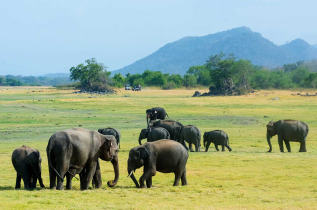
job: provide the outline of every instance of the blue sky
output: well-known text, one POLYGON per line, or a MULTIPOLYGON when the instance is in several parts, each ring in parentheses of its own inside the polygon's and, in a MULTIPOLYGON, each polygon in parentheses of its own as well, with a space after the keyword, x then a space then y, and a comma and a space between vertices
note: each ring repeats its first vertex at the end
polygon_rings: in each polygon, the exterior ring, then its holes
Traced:
POLYGON ((317 30, 316 26, 317 14, 317 0, 311 0, 175 0, 162 0, 158 1, 144 0, 92 0, 88 1, 78 0, 0 0, 0 75, 10 74, 15 75, 41 75, 49 73, 69 73, 70 68, 84 62, 86 59, 93 58, 107 66, 110 71, 115 70, 130 64, 154 52, 166 44, 188 36, 202 36, 242 26, 246 26, 278 45, 284 44, 297 38, 301 38, 312 44, 317 44, 317 30))

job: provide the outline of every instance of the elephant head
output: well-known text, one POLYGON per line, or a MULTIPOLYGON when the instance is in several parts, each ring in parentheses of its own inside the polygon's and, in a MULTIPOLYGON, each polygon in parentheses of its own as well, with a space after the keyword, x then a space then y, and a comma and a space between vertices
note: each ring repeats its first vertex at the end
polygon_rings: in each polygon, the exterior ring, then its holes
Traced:
POLYGON ((118 153, 118 148, 115 137, 112 135, 104 135, 100 134, 102 137, 102 144, 99 151, 99 158, 106 161, 111 161, 111 162, 113 165, 114 170, 115 174, 115 179, 112 181, 108 181, 107 183, 109 187, 113 187, 117 184, 119 177, 119 172, 118 153))
POLYGON ((142 145, 141 140, 147 138, 148 138, 149 134, 149 129, 142 129, 139 136, 139 144, 142 145))
POLYGON ((127 168, 129 175, 135 184, 137 188, 139 188, 139 184, 135 177, 133 173, 137 169, 143 166, 145 162, 149 157, 149 153, 147 149, 144 147, 134 147, 136 148, 132 148, 129 153, 128 166, 127 168))
POLYGON ((181 138, 182 127, 184 126, 177 126, 179 127, 174 127, 174 134, 175 136, 174 137, 176 141, 180 142, 181 138))
POLYGON ((267 125, 267 132, 266 137, 267 135, 267 141, 269 145, 270 148, 268 152, 271 152, 272 151, 271 138, 272 137, 276 135, 277 133, 277 129, 275 123, 275 121, 270 121, 267 125))

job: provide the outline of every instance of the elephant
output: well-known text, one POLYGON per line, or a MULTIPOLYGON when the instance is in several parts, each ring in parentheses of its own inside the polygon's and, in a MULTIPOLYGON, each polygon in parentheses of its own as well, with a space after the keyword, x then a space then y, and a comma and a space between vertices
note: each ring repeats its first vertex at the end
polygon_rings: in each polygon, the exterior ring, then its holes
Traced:
POLYGON ((203 137, 203 141, 205 149, 205 152, 208 152, 208 149, 211 143, 214 143, 215 148, 218 152, 219 151, 218 146, 219 145, 223 146, 222 147, 222 151, 225 151, 225 147, 227 147, 230 152, 232 151, 231 147, 229 145, 229 139, 227 133, 221 130, 212 130, 214 131, 205 132, 203 137))
POLYGON ((139 144, 142 145, 141 140, 147 138, 147 142, 151 142, 162 139, 170 139, 170 135, 168 131, 165 128, 161 127, 149 127, 151 128, 143 129, 141 131, 139 137, 139 144))
POLYGON ((121 134, 118 129, 107 127, 109 128, 104 128, 98 129, 98 132, 105 135, 112 135, 116 138, 117 142, 117 144, 119 147, 120 150, 120 144, 121 134))
POLYGON ((63 183, 65 175, 67 179, 66 185, 66 189, 71 189, 72 185, 71 181, 75 174, 79 174, 80 178, 80 187, 82 191, 88 189, 89 184, 93 178, 96 189, 97 188, 101 187, 101 176, 100 171, 99 158, 105 161, 111 161, 115 173, 115 177, 113 181, 108 181, 107 183, 109 187, 113 187, 117 184, 119 177, 118 149, 115 137, 112 135, 104 135, 99 133, 99 132, 82 128, 73 128, 57 132, 50 137, 46 150, 47 154, 50 179, 50 189, 55 188, 59 190, 63 190, 63 183), (56 177, 57 179, 57 187, 56 184, 56 177))
POLYGON ((165 120, 166 116, 168 116, 164 108, 158 107, 154 107, 150 109, 148 109, 146 110, 147 120, 147 124, 149 124, 149 119, 150 121, 152 120, 156 120, 158 119, 165 120))
POLYGON ((152 184, 152 176, 155 176, 157 170, 158 171, 164 173, 175 173, 175 178, 173 186, 178 186, 181 179, 182 185, 187 185, 186 172, 186 165, 188 157, 188 153, 184 147, 179 143, 172 140, 164 139, 152 142, 148 142, 140 146, 132 148, 129 153, 128 166, 127 168, 129 175, 135 184, 137 188, 145 188, 144 181, 146 181, 147 188, 151 188, 152 184), (143 174, 140 178, 138 183, 133 173, 133 171, 143 166, 144 166, 143 174))
POLYGON ((199 129, 196 126, 192 125, 188 125, 184 126, 175 128, 176 132, 176 140, 182 144, 186 149, 188 149, 185 143, 185 141, 189 144, 189 148, 192 153, 193 151, 192 144, 196 145, 195 146, 195 151, 198 152, 200 151, 201 142, 200 144, 201 138, 201 133, 199 129))
POLYGON ((272 147, 270 139, 274 136, 277 135, 278 137, 278 141, 281 153, 282 152, 284 152, 283 142, 284 140, 288 152, 291 152, 290 141, 296 142, 300 142, 300 147, 299 152, 306 152, 306 138, 308 134, 309 129, 307 124, 305 122, 294 120, 280 120, 278 121, 270 121, 267 125, 267 141, 269 145, 270 148, 268 152, 272 152, 272 147))
POLYGON ((171 120, 159 120, 157 121, 151 121, 149 124, 150 127, 162 127, 166 129, 170 134, 170 139, 175 140, 176 140, 176 130, 175 128, 184 126, 179 122, 171 120))
POLYGON ((37 180, 39 180, 39 183, 42 189, 43 188, 45 187, 42 180, 41 173, 41 164, 42 158, 41 160, 40 152, 37 150, 25 145, 22 145, 24 146, 18 148, 13 151, 12 156, 12 163, 17 173, 15 190, 16 189, 20 189, 21 185, 21 179, 23 179, 24 184, 24 188, 27 190, 36 188, 37 180))

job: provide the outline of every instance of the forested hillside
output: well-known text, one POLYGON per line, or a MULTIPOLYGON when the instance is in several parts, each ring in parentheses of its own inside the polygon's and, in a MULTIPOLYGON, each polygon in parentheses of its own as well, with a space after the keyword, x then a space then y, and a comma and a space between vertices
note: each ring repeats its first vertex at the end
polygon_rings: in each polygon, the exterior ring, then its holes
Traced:
POLYGON ((283 64, 294 63, 303 60, 308 60, 317 59, 317 48, 310 45, 303 40, 297 39, 291 42, 281 46, 277 46, 272 42, 265 38, 260 34, 253 31, 246 27, 241 27, 230 30, 200 37, 186 37, 177 41, 167 44, 152 54, 114 72, 124 75, 128 73, 132 74, 141 73, 146 70, 159 71, 166 73, 179 74, 184 75, 190 66, 203 65, 210 56, 218 54, 222 52, 226 54, 232 53, 239 59, 250 60, 254 65, 258 65, 270 68, 285 65, 283 64))

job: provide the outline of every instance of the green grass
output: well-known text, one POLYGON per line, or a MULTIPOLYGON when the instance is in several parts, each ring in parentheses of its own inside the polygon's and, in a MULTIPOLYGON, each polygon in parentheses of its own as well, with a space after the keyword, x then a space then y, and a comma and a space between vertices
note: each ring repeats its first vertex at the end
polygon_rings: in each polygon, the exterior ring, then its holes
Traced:
MULTIPOLYGON (((191 97, 195 90, 146 90, 139 92, 119 90, 117 95, 105 95, 73 94, 71 90, 58 90, 51 88, 28 87, 12 88, 1 87, 0 92, 0 203, 0 209, 22 209, 27 208, 50 209, 97 209, 101 208, 124 209, 213 209, 234 209, 238 208, 255 209, 273 208, 284 209, 317 209, 317 118, 317 97, 292 96, 290 91, 263 91, 245 96, 223 97, 207 97, 195 98, 191 97), (42 166, 43 182, 48 188, 49 182, 47 162, 45 149, 50 136, 57 131, 78 126, 93 129, 111 126, 120 130, 122 134, 121 149, 119 153, 120 169, 120 179, 116 187, 110 188, 105 185, 107 181, 115 177, 110 162, 101 162, 103 189, 79 191, 79 181, 73 179, 73 191, 59 191, 47 189, 30 191, 14 190, 16 174, 11 162, 11 155, 14 149, 24 144, 40 150, 43 161, 42 166), (187 168, 188 186, 172 187, 174 175, 158 173, 153 179, 153 189, 136 189, 132 181, 127 176, 127 161, 129 149, 138 145, 138 136, 141 129, 146 127, 145 110, 155 106, 165 107, 171 119, 178 120, 184 124, 194 124, 203 132, 218 129, 225 130, 228 134, 233 152, 216 152, 212 144, 208 153, 190 153, 187 168), (273 153, 266 153, 268 146, 266 140, 266 124, 271 120, 286 119, 290 118, 305 121, 310 127, 307 143, 307 153, 298 153, 300 143, 291 143, 292 153, 280 153, 276 137, 272 138, 273 153), (281 100, 271 100, 277 96, 281 100)), ((142 168, 136 171, 137 178, 142 174, 142 168)))

